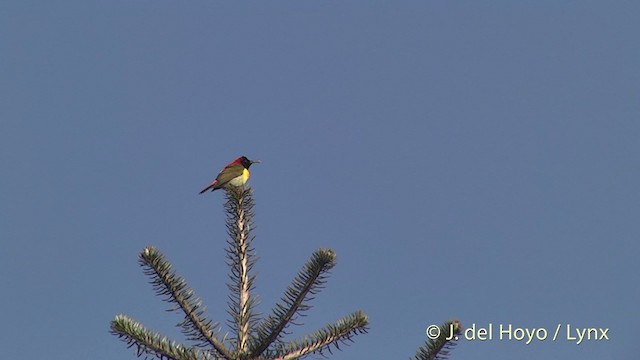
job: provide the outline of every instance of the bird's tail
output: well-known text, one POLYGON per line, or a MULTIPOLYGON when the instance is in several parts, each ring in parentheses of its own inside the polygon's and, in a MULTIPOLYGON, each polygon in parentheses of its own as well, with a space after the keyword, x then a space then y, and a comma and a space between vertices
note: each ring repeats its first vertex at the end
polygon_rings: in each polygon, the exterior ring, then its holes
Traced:
POLYGON ((214 191, 216 190, 217 180, 213 182, 201 191, 200 190, 199 194, 203 194, 203 193, 208 191, 208 190, 212 189, 212 191, 214 191))

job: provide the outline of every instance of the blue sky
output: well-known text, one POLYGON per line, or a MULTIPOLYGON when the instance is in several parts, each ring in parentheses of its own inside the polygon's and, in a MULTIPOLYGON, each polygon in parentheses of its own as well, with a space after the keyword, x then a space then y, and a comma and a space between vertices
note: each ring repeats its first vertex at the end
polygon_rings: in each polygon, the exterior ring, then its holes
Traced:
POLYGON ((53 359, 133 359, 135 354, 107 332, 110 320, 118 313, 126 313, 152 328, 182 341, 174 325, 179 319, 153 293, 135 260, 144 246, 157 245, 204 300, 212 319, 226 321, 227 269, 224 260, 225 235, 222 193, 197 195, 227 162, 242 154, 264 161, 251 170, 256 206, 257 289, 263 313, 268 311, 315 248, 330 247, 338 253, 338 264, 302 327, 293 329, 298 337, 359 308, 369 313, 372 329, 333 359, 408 358, 426 339, 426 326, 457 317, 464 325, 544 328, 552 335, 558 323, 578 328, 608 328, 609 341, 506 341, 460 341, 451 359, 634 358, 640 350, 633 327, 638 321, 639 286, 640 80, 639 3, 630 1, 401 1, 300 1, 262 2, 84 1, 5 1, 0 4, 0 257, 3 357, 43 356, 53 359))

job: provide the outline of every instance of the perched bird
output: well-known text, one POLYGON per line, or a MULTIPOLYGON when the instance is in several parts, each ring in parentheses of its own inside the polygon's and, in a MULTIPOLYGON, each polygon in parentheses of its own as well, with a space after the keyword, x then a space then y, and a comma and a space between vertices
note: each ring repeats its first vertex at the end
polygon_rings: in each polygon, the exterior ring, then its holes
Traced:
POLYGON ((201 194, 209 190, 214 191, 221 188, 225 188, 229 185, 236 186, 243 186, 250 177, 249 167, 254 163, 260 163, 260 160, 249 160, 246 156, 241 156, 224 167, 217 176, 215 180, 200 192, 201 194))

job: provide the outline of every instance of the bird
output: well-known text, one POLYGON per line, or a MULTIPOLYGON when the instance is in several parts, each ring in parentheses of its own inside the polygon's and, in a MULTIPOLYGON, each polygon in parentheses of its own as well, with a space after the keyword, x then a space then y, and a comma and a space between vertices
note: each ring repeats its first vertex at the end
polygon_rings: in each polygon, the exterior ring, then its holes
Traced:
POLYGON ((235 186, 241 186, 246 183, 250 176, 249 167, 255 163, 260 163, 260 160, 250 160, 245 156, 241 156, 224 167, 217 176, 215 180, 202 190, 200 193, 201 194, 209 190, 214 191, 221 188, 225 188, 230 185, 235 186))

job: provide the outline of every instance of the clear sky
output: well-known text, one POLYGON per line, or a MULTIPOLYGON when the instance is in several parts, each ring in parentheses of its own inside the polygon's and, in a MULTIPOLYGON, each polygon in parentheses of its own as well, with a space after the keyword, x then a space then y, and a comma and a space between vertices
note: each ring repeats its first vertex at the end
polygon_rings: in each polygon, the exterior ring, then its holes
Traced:
POLYGON ((197 195, 227 162, 242 154, 264 161, 251 169, 256 205, 257 290, 261 311, 268 311, 315 248, 331 247, 339 260, 325 289, 317 297, 303 327, 293 328, 292 339, 360 308, 370 315, 371 330, 333 359, 407 359, 426 339, 426 327, 457 317, 466 327, 494 325, 493 341, 461 340, 451 359, 637 359, 640 252, 640 163, 640 3, 633 1, 227 1, 1 1, 0 5, 0 307, 3 311, 0 334, 3 358, 94 359, 134 359, 134 352, 108 333, 110 320, 118 313, 126 313, 152 328, 183 341, 174 325, 181 319, 154 295, 137 263, 137 254, 147 245, 156 245, 203 298, 211 318, 225 322, 227 301, 223 193, 197 195), (548 340, 531 342, 498 340, 497 326, 548 330, 548 340), (565 325, 575 328, 608 328, 609 341, 568 341, 565 325), (550 340, 559 323, 563 334, 556 342, 550 340))

